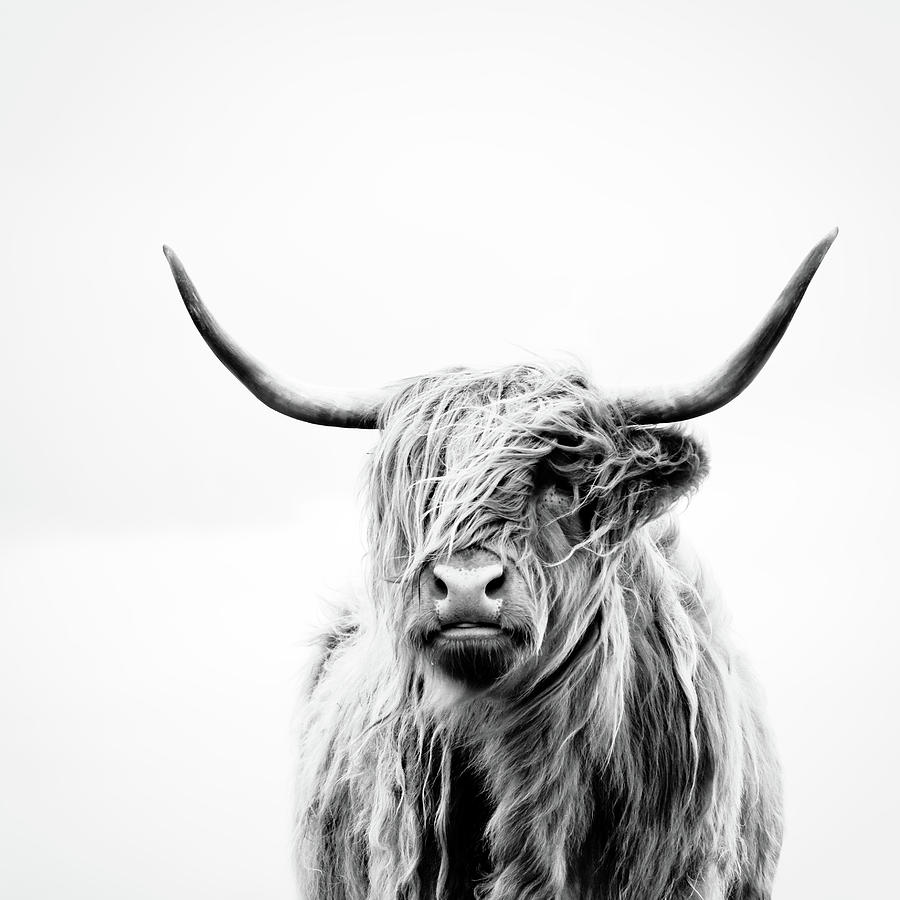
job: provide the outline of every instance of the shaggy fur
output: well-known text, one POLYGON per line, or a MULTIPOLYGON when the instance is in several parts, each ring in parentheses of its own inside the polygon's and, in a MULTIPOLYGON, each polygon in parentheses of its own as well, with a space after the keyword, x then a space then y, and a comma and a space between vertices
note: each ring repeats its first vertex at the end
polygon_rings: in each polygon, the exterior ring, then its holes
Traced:
POLYGON ((472 899, 490 900, 655 900, 769 898, 781 839, 779 775, 752 685, 722 629, 716 601, 696 565, 682 561, 676 530, 666 514, 674 502, 695 488, 708 468, 702 447, 678 429, 634 427, 578 373, 527 365, 488 373, 456 370, 425 377, 401 388, 381 416, 382 437, 369 468, 370 595, 345 611, 323 639, 303 716, 297 814, 297 862, 302 891, 309 900, 472 899), (526 579, 533 608, 516 626, 522 634, 513 666, 486 691, 464 689, 435 673, 421 638, 424 615, 418 585, 427 566, 471 547, 491 550, 526 579))

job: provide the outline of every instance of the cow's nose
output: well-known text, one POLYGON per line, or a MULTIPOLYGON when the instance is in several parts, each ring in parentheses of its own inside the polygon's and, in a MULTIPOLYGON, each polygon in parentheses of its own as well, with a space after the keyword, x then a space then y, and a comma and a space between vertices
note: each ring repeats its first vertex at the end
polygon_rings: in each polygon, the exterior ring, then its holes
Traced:
POLYGON ((498 625, 503 602, 504 568, 499 562, 470 568, 450 564, 435 564, 430 571, 431 583, 429 587, 434 600, 436 612, 443 628, 468 624, 477 625, 498 625))

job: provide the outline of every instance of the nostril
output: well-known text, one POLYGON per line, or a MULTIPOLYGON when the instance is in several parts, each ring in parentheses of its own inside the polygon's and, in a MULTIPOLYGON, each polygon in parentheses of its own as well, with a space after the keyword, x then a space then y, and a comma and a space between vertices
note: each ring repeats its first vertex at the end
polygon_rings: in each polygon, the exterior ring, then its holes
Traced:
POLYGON ((433 575, 433 583, 441 599, 447 597, 448 593, 448 588, 444 581, 436 575, 433 575))
POLYGON ((498 592, 502 589, 505 583, 506 579, 505 573, 501 573, 500 575, 489 581, 485 588, 485 592, 488 597, 495 597, 498 592))

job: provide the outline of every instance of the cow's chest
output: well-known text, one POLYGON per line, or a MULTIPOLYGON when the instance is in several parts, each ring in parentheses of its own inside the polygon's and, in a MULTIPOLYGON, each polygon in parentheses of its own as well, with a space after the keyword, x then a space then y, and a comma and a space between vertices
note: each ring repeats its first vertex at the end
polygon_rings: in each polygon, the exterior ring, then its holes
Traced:
MULTIPOLYGON (((460 900, 472 900, 475 896, 475 888, 491 874, 491 865, 485 833, 489 819, 493 811, 483 780, 473 769, 466 758, 461 753, 455 753, 451 765, 451 780, 449 811, 445 827, 445 838, 449 863, 447 875, 447 894, 460 900)), ((425 848, 419 873, 425 896, 432 896, 440 876, 441 852, 437 832, 441 825, 436 821, 429 821, 426 826, 425 848)))

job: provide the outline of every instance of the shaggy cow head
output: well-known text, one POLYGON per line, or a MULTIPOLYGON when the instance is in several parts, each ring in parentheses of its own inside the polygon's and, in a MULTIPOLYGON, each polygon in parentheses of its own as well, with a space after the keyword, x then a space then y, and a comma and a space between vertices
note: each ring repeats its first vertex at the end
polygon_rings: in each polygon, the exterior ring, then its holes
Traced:
POLYGON ((397 650, 428 683, 460 690, 531 692, 543 690, 562 672, 574 665, 603 628, 601 602, 609 559, 628 551, 629 538, 697 486, 708 468, 703 448, 675 424, 721 407, 740 393, 759 372, 786 329, 810 281, 836 235, 834 231, 813 248, 755 333, 721 368, 695 385, 622 397, 605 397, 580 372, 524 365, 486 372, 455 369, 413 379, 394 389, 355 394, 291 384, 275 377, 244 351, 216 324, 172 250, 164 249, 190 316, 217 357, 264 403, 285 414, 311 423, 349 427, 378 427, 383 432, 369 472, 370 524, 374 596, 380 618, 394 634, 397 650))
POLYGON ((403 644, 421 657, 425 673, 474 687, 520 685, 573 645, 584 631, 584 617, 595 613, 604 560, 623 546, 626 537, 696 485, 707 468, 700 445, 674 428, 651 428, 627 423, 620 408, 599 395, 582 374, 524 365, 492 372, 448 371, 417 379, 390 399, 381 414, 382 435, 370 470, 370 541, 376 568, 376 585, 391 586, 376 593, 403 644))

